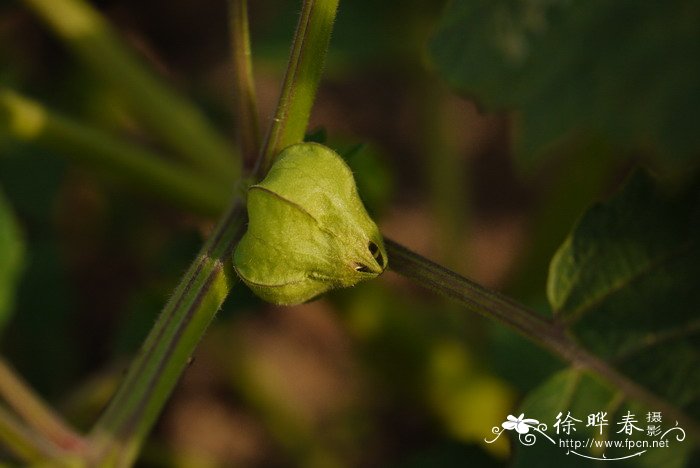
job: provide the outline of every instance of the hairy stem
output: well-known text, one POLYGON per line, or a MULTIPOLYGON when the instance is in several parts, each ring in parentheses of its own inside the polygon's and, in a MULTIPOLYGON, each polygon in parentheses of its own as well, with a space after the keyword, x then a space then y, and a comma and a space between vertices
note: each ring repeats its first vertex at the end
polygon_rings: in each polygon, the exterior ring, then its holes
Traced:
POLYGON ((153 75, 142 62, 123 42, 99 13, 83 0, 23 0, 25 4, 50 26, 53 30, 85 64, 98 74, 101 80, 112 87, 148 127, 158 134, 171 148, 199 168, 216 178, 229 182, 235 181, 240 174, 240 158, 234 158, 237 154, 224 139, 213 130, 199 110, 175 92, 162 80, 153 75))
POLYGON ((245 211, 241 200, 237 198, 182 279, 156 322, 112 400, 91 433, 91 461, 103 466, 130 466, 136 457, 141 445, 164 406, 199 341, 237 279, 230 260, 231 253, 245 227, 245 211))
POLYGON ((245 169, 252 171, 258 154, 260 150, 260 138, 259 119, 252 64, 247 6, 247 0, 229 0, 229 30, 234 72, 233 90, 236 111, 237 133, 245 169))
POLYGON ((0 357, 0 395, 11 408, 32 428, 56 446, 64 450, 77 451, 83 450, 86 446, 81 436, 69 427, 49 406, 45 404, 23 380, 18 376, 4 359, 0 357))
POLYGON ((139 146, 131 144, 49 110, 38 103, 0 86, 0 124, 9 130, 10 135, 19 140, 36 143, 52 151, 59 152, 76 161, 85 162, 111 176, 116 176, 137 186, 143 190, 207 215, 219 215, 225 208, 226 201, 232 192, 225 184, 214 179, 197 174, 171 163, 139 146))
MULTIPOLYGON (((245 228, 245 209, 240 199, 236 199, 182 280, 154 326, 114 397, 92 432, 93 452, 91 459, 103 466, 128 466, 133 462, 144 439, 150 430, 186 365, 188 359, 237 278, 230 260, 231 254, 245 228)), ((266 139, 265 148, 277 148, 279 144, 286 144, 302 141, 326 52, 338 0, 305 1, 303 15, 295 36, 294 47, 283 92, 279 102, 276 121, 266 139)), ((261 167, 269 160, 261 159, 261 167)))
POLYGON ((287 146, 303 141, 315 96, 321 77, 339 0, 305 0, 297 27, 277 109, 268 131, 256 172, 259 177, 264 176, 276 155, 287 146))
POLYGON ((566 332, 564 326, 555 319, 549 319, 496 292, 487 289, 417 254, 389 239, 384 239, 392 270, 440 294, 457 301, 467 309, 504 324, 578 368, 591 372, 601 377, 626 396, 661 410, 671 418, 681 422, 684 428, 696 438, 700 438, 700 429, 696 422, 686 416, 683 411, 639 385, 622 374, 609 364, 582 347, 566 332))

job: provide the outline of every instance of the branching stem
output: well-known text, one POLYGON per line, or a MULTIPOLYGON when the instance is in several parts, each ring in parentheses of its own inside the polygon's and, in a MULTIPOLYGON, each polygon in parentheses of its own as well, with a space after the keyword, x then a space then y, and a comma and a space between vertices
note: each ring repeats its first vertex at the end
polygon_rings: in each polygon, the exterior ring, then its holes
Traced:
POLYGON ((389 239, 385 239, 391 269, 425 287, 456 301, 468 309, 509 327, 578 368, 592 373, 602 378, 629 398, 639 401, 664 412, 672 419, 679 421, 688 432, 700 441, 700 429, 696 422, 686 416, 683 411, 634 382, 607 363, 579 345, 565 330, 564 326, 554 319, 549 319, 521 305, 509 298, 486 288, 417 254, 389 239))
MULTIPOLYGON (((246 215, 244 201, 237 198, 181 281, 146 340, 111 402, 91 433, 91 462, 104 466, 129 466, 134 460, 145 438, 166 402, 194 349, 237 278, 231 262, 231 253, 245 230, 246 215)), ((294 41, 296 53, 292 54, 283 93, 278 104, 277 117, 265 143, 265 148, 274 149, 280 144, 289 144, 302 141, 326 52, 338 0, 309 0, 304 2, 304 13, 297 29, 294 41)), ((260 159, 261 168, 268 159, 260 159)))

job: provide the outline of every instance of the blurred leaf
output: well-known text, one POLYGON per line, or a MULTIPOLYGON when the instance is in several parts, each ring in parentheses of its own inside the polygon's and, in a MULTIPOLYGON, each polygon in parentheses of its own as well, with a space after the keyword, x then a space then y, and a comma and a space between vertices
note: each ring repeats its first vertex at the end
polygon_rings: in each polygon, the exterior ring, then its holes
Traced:
POLYGON ((489 325, 489 337, 492 344, 488 357, 481 359, 487 359, 497 374, 514 388, 519 394, 525 394, 541 384, 545 379, 564 367, 561 361, 551 354, 514 331, 494 323, 489 325))
POLYGON ((658 146, 681 159, 697 156, 700 143, 697 114, 700 100, 697 84, 700 80, 700 61, 695 59, 700 53, 700 4, 689 0, 653 1, 640 2, 635 0, 606 1, 522 0, 454 0, 448 7, 430 47, 433 60, 441 74, 458 90, 474 95, 489 107, 522 110, 522 126, 518 148, 529 158, 545 145, 573 130, 591 130, 623 143, 658 146))
POLYGON ((28 145, 7 144, 0 159, 0 182, 18 217, 22 222, 27 247, 26 252, 25 267, 17 289, 14 314, 3 337, 3 351, 25 378, 38 392, 47 397, 63 395, 81 365, 77 356, 88 359, 96 353, 79 354, 76 336, 93 337, 94 333, 72 333, 70 328, 76 308, 75 295, 60 244, 56 239, 56 209, 60 196, 61 185, 67 163, 47 150, 39 150, 28 145))
MULTIPOLYGON (((430 360, 428 372, 428 384, 434 409, 444 423, 449 434, 460 440, 482 442, 482 435, 489 430, 489 421, 499 417, 513 407, 515 398, 512 389, 502 380, 479 370, 474 364, 472 355, 462 343, 445 341, 433 343, 430 353, 430 360)), ((499 458, 505 458, 510 451, 506 439, 490 444, 482 444, 485 449, 499 458)))
MULTIPOLYGON (((16 311, 3 339, 3 348, 22 375, 39 393, 50 399, 64 394, 69 386, 75 382, 76 375, 84 361, 94 357, 96 353, 94 349, 89 353, 80 354, 80 343, 71 327, 75 322, 76 295, 61 254, 60 245, 51 238, 51 230, 30 240, 25 270, 19 286, 16 301, 16 311)), ((83 335, 94 336, 92 328, 83 326, 80 330, 91 330, 83 335)))
POLYGON ((339 152, 353 172, 359 193, 369 213, 374 217, 381 215, 386 208, 395 189, 395 183, 394 176, 387 164, 384 156, 376 146, 370 144, 360 143, 340 150, 339 152))
POLYGON ((306 142, 313 142, 326 145, 328 136, 325 127, 317 127, 306 133, 304 140, 306 142))
POLYGON ((24 244, 19 229, 2 192, 0 192, 0 329, 1 331, 10 314, 13 307, 16 285, 22 269, 24 253, 24 244))
POLYGON ((55 208, 55 200, 67 165, 66 161, 50 151, 35 148, 29 145, 15 144, 9 144, 0 158, 0 181, 8 198, 12 201, 13 208, 29 227, 43 223, 50 218, 55 208))
MULTIPOLYGON (((697 313, 700 303, 700 290, 696 285, 700 272, 700 182, 697 178, 682 188, 665 186, 642 171, 635 171, 620 193, 608 202, 594 206, 585 214, 551 262, 548 295, 553 310, 587 348, 613 364, 629 377, 697 420, 700 416, 700 323, 697 313)), ((601 411, 609 411, 610 435, 620 438, 616 424, 627 411, 635 412, 642 428, 646 428, 646 414, 659 408, 641 408, 632 402, 623 403, 616 390, 574 370, 567 370, 557 375, 531 394, 522 410, 528 417, 553 420, 559 412, 570 411, 585 427, 587 415, 601 411)), ((641 457, 635 457, 634 466, 662 466, 682 466, 693 441, 672 445, 672 450, 651 449, 641 457)), ((528 449, 520 450, 522 466, 530 466, 540 452, 528 449)), ((605 451, 608 457, 634 453, 628 450, 623 452, 605 451)), ((675 424, 669 417, 662 424, 664 431, 675 424)), ((547 453, 551 455, 567 451, 549 447, 547 453)), ((585 430, 575 435, 586 441, 585 430)), ((582 448, 581 453, 602 456, 582 448)))
MULTIPOLYGON (((484 364, 484 357, 474 352, 467 343, 465 323, 450 316, 450 310, 442 304, 394 294, 375 282, 367 282, 356 288, 334 291, 335 296, 344 298, 344 305, 341 309, 347 328, 355 340, 368 382, 376 392, 372 399, 383 402, 381 415, 398 414, 402 422, 393 426, 391 438, 410 439, 412 430, 423 417, 430 422, 429 434, 437 432, 433 425, 438 424, 440 433, 456 443, 480 444, 480 449, 499 460, 507 456, 508 446, 505 439, 498 444, 487 445, 483 443, 483 434, 490 429, 489 422, 506 412, 514 404, 514 393, 509 384, 492 373, 484 364)), ((411 453, 425 449, 426 445, 417 445, 402 453, 409 465, 416 466, 411 453)), ((425 466, 464 466, 461 464, 441 464, 436 461, 425 466)), ((415 453, 422 464, 427 458, 415 453)))

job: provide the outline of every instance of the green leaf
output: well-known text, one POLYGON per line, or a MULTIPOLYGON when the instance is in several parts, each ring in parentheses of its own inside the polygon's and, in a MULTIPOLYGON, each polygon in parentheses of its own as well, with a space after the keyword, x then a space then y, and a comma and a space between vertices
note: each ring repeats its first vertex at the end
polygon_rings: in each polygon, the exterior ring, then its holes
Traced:
POLYGON ((623 190, 607 203, 595 205, 586 213, 552 260, 547 288, 549 301, 555 313, 573 327, 584 344, 606 358, 614 358, 636 349, 640 342, 658 339, 660 334, 678 331, 682 328, 691 334, 699 331, 697 316, 700 304, 700 290, 697 286, 700 275, 700 186, 697 182, 683 188, 664 187, 643 171, 635 171, 627 182, 623 190))
POLYGON ((460 91, 474 96, 490 108, 519 110, 522 118, 518 144, 520 152, 530 160, 543 146, 573 131, 588 130, 612 139, 617 143, 657 147, 676 156, 678 161, 697 156, 700 145, 697 112, 700 100, 697 84, 700 80, 700 32, 700 4, 691 0, 646 1, 628 0, 609 1, 605 0, 574 1, 558 0, 454 0, 449 4, 430 47, 432 58, 438 70, 451 85, 460 91))
POLYGON ((360 143, 348 147, 344 150, 339 152, 352 171, 355 179, 360 196, 371 216, 375 217, 388 207, 395 185, 394 176, 379 148, 372 144, 360 143))
MULTIPOLYGON (((635 171, 621 191, 609 201, 593 206, 582 218, 551 261, 548 294, 553 311, 582 345, 615 366, 629 378, 680 410, 691 420, 700 420, 700 287, 700 181, 697 177, 681 187, 663 184, 642 171, 635 171)), ((571 368, 555 376, 531 394, 521 409, 529 417, 552 422, 558 413, 570 411, 581 421, 576 437, 585 441, 591 434, 591 428, 585 429, 587 415, 607 410, 611 433, 599 437, 621 438, 616 424, 627 411, 635 413, 640 426, 647 428, 646 414, 661 409, 640 406, 638 402, 623 401, 617 390, 571 368)), ((682 443, 677 441, 670 449, 657 448, 633 459, 635 466, 682 466, 694 442, 688 439, 682 443)), ((530 466, 541 454, 540 449, 520 451, 521 466, 530 466)), ((555 457, 550 460, 555 467, 556 454, 567 455, 558 448, 547 447, 546 452, 555 457)), ((607 457, 630 455, 630 450, 605 451, 607 457)), ((675 424, 669 415, 661 424, 664 431, 675 424)), ((602 452, 578 450, 582 453, 601 456, 602 452)), ((646 435, 639 433, 634 435, 644 441, 646 435)))
POLYGON ((24 244, 18 227, 11 212, 8 204, 1 191, 0 193, 0 329, 1 331, 12 311, 16 286, 22 269, 24 250, 24 244))

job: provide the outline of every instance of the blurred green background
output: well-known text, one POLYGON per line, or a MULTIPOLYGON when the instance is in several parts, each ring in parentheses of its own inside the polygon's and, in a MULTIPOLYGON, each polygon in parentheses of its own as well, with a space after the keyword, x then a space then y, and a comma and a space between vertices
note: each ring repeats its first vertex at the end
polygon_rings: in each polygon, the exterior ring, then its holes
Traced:
MULTIPOLYGON (((633 165, 641 163, 661 174, 681 178, 695 169, 698 152, 698 6, 692 2, 588 2, 392 1, 342 1, 309 130, 346 156, 357 177, 360 193, 384 233, 416 251, 547 314, 545 287, 549 260, 588 205, 613 193, 633 165)), ((528 393, 563 364, 508 330, 470 314, 389 272, 376 281, 333 293, 316 302, 292 308, 265 306, 241 285, 235 288, 201 345, 142 454, 138 466, 339 466, 449 467, 506 465, 512 455, 505 437, 492 446, 483 442, 528 393)), ((81 429, 89 428, 214 221, 142 194, 123 181, 66 160, 61 154, 13 140, 0 129, 0 190, 20 229, 25 252, 15 294, 0 290, 1 351, 29 382, 81 429)), ((93 2, 159 76, 197 103, 220 132, 233 142, 232 79, 225 1, 104 0, 93 2)), ((80 120, 152 147, 159 145, 130 115, 116 93, 83 67, 31 12, 15 1, 0 1, 0 82, 80 120)), ((274 109, 300 5, 297 1, 261 0, 250 4, 255 77, 264 129, 274 109)))

